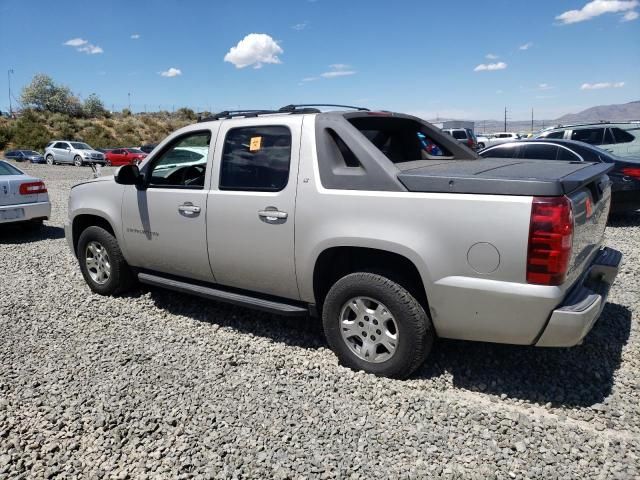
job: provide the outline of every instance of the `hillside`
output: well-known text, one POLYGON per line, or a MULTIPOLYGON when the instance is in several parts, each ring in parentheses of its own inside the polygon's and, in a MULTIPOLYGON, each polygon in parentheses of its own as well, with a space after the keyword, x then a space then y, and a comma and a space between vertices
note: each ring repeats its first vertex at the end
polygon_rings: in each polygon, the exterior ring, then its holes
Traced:
POLYGON ((640 120, 640 101, 634 101, 623 104, 619 104, 595 106, 574 114, 567 114, 560 117, 556 120, 559 123, 594 122, 603 120, 610 121, 617 121, 640 120))
POLYGON ((83 141, 95 148, 101 148, 123 146, 137 146, 148 143, 157 143, 175 130, 195 121, 191 116, 163 112, 148 114, 116 114, 100 118, 79 118, 59 113, 25 111, 18 119, 0 118, 0 150, 14 148, 33 149, 41 151, 51 139, 70 139, 83 141))

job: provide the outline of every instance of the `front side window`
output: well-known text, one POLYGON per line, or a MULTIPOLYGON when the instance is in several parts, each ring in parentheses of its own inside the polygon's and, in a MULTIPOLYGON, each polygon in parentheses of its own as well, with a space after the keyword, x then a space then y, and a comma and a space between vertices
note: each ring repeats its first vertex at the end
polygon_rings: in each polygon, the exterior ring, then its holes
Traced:
POLYGON ((230 129, 226 136, 223 149, 220 175, 219 188, 223 190, 276 192, 284 189, 288 182, 290 165, 292 138, 290 130, 283 126, 255 126, 230 129))
POLYGON ((201 131, 184 135, 173 141, 157 158, 152 164, 149 185, 157 187, 202 189, 204 185, 211 134, 211 131, 201 131))
POLYGON ((604 133, 605 128, 589 128, 587 129, 573 130, 572 132, 571 139, 573 140, 591 144, 594 145, 601 145, 603 141, 604 133))
POLYGON ((485 150, 480 153, 481 156, 487 158, 518 158, 519 145, 502 145, 496 147, 485 150))
POLYGON ((617 127, 611 128, 616 143, 626 143, 633 142, 636 138, 629 132, 617 127))
POLYGON ((74 149, 83 150, 92 150, 92 149, 88 144, 80 142, 72 142, 71 144, 74 149))

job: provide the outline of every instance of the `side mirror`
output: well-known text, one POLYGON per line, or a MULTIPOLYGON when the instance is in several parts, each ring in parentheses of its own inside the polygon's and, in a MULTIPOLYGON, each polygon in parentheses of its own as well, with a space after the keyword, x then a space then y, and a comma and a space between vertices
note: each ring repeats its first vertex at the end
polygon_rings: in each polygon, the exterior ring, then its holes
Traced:
POLYGON ((118 171, 115 176, 116 183, 124 185, 134 185, 137 187, 144 187, 144 176, 141 174, 137 165, 123 165, 118 171))

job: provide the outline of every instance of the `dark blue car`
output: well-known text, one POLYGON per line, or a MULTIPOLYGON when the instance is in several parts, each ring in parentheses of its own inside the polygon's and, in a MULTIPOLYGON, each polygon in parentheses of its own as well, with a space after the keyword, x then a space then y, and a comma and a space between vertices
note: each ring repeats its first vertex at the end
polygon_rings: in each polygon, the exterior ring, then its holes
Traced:
POLYGON ((43 155, 35 151, 31 150, 13 150, 11 151, 7 151, 4 155, 6 159, 17 161, 19 162, 24 161, 29 161, 32 163, 46 163, 43 155))

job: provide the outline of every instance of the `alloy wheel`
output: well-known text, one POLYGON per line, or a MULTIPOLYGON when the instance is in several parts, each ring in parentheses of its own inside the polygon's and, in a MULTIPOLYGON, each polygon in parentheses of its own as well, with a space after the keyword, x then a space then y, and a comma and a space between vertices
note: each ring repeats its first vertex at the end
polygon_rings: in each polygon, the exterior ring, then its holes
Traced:
POLYGON ((100 285, 104 284, 109 280, 111 273, 111 263, 108 253, 103 245, 96 241, 92 241, 87 244, 85 255, 85 262, 89 275, 93 281, 100 285))

